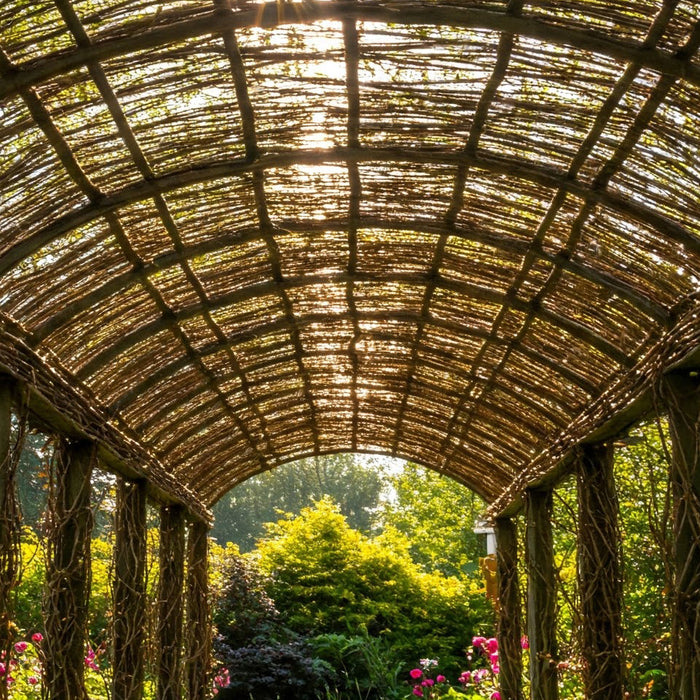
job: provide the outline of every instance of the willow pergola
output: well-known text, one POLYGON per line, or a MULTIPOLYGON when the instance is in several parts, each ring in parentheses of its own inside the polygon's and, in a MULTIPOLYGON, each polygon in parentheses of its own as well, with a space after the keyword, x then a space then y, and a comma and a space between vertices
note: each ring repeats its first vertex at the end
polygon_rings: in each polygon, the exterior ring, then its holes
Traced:
POLYGON ((669 413, 674 450, 677 570, 674 613, 679 637, 677 698, 700 698, 700 597, 698 423, 700 414, 698 293, 700 285, 700 27, 696 0, 488 0, 231 3, 227 0, 5 0, 0 8, 0 193, 0 460, 2 647, 10 648, 8 596, 16 577, 11 411, 61 436, 53 508, 46 682, 50 698, 80 698, 89 525, 86 483, 96 462, 121 475, 116 550, 113 698, 141 698, 145 498, 161 504, 160 699, 207 697, 206 535, 212 503, 249 476, 304 456, 350 451, 404 456, 459 480, 489 500, 499 539, 502 696, 520 699, 520 613, 514 568, 518 552, 512 517, 524 504, 527 516, 528 626, 532 648, 532 698, 556 698, 553 577, 550 513, 552 485, 566 472, 578 472, 581 520, 580 571, 587 692, 591 698, 621 698, 619 573, 611 440, 653 408, 669 413))

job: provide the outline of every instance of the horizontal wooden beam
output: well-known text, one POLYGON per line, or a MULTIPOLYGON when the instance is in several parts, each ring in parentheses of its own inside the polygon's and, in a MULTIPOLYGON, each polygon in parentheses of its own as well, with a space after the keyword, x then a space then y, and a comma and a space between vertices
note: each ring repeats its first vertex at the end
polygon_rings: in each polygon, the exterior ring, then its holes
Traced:
POLYGON ((522 508, 524 491, 529 488, 543 488, 555 484, 570 473, 578 445, 604 442, 618 437, 654 410, 656 406, 654 395, 659 377, 665 373, 682 369, 700 369, 700 301, 692 300, 674 326, 639 360, 635 366, 595 400, 547 447, 529 464, 525 466, 516 478, 490 506, 487 514, 491 518, 512 516, 522 508))
POLYGON ((128 435, 111 421, 106 411, 94 396, 62 367, 56 358, 39 355, 26 344, 24 330, 4 315, 0 313, 0 371, 14 378, 24 390, 27 408, 46 426, 67 437, 92 441, 97 445, 98 457, 105 466, 128 479, 144 479, 148 482, 149 496, 162 503, 183 505, 195 518, 211 523, 211 513, 195 495, 171 476, 157 458, 134 437, 128 435))
POLYGON ((180 12, 169 21, 167 11, 158 18, 160 26, 153 27, 153 14, 124 24, 120 37, 94 40, 91 44, 50 54, 40 60, 18 65, 0 84, 0 99, 4 99, 59 75, 92 63, 198 37, 252 27, 273 28, 294 24, 308 24, 322 20, 352 20, 403 25, 447 26, 509 33, 609 57, 621 63, 633 63, 656 72, 681 78, 695 85, 700 85, 700 67, 671 52, 644 47, 635 42, 618 40, 600 33, 552 24, 527 16, 516 16, 475 7, 451 7, 394 2, 387 3, 323 2, 306 1, 300 2, 269 2, 236 12, 202 14, 198 7, 189 18, 180 12))
POLYGON ((569 178, 565 172, 519 159, 481 152, 477 154, 442 149, 403 149, 333 148, 295 151, 265 155, 253 161, 243 159, 201 164, 187 170, 175 171, 149 181, 138 181, 63 216, 26 238, 0 252, 0 275, 4 274, 28 257, 66 233, 134 203, 179 189, 229 177, 236 177, 273 168, 282 168, 298 165, 344 164, 349 161, 361 163, 402 163, 457 166, 467 164, 495 174, 521 179, 546 187, 560 189, 585 201, 605 206, 627 218, 649 226, 692 252, 700 254, 700 239, 678 223, 640 203, 633 202, 628 195, 594 189, 589 184, 569 178))
MULTIPOLYGON (((156 320, 121 337, 115 344, 96 354, 75 373, 81 379, 85 379, 102 369, 121 354, 152 336, 170 328, 176 323, 202 315, 205 311, 211 311, 291 290, 301 290, 305 287, 326 284, 339 286, 348 283, 379 283, 424 286, 431 284, 438 289, 454 292, 463 298, 481 301, 487 304, 500 305, 507 304, 512 308, 525 313, 530 313, 540 320, 564 331, 573 337, 605 354, 624 367, 630 367, 632 362, 619 348, 584 325, 517 297, 511 297, 491 289, 464 281, 447 279, 438 275, 431 277, 421 273, 362 273, 332 272, 320 274, 286 278, 282 281, 270 280, 223 295, 206 304, 197 303, 173 313, 171 317, 156 320)), ((336 314, 328 313, 326 318, 331 322, 336 314)), ((469 324, 464 325, 468 333, 469 324)))
MULTIPOLYGON (((449 236, 489 246, 499 251, 523 255, 532 250, 541 258, 581 278, 605 288, 615 295, 628 302, 658 323, 665 327, 670 323, 670 314, 667 309, 646 296, 641 291, 603 271, 597 270, 565 255, 550 252, 525 240, 499 235, 474 225, 464 226, 448 225, 421 220, 402 220, 373 216, 365 216, 352 223, 359 228, 379 228, 424 233, 437 236, 449 236)), ((203 255, 220 253, 231 247, 262 239, 262 234, 258 228, 246 228, 233 233, 221 235, 161 256, 139 268, 118 275, 100 286, 91 288, 86 294, 58 308, 52 316, 33 331, 31 339, 35 346, 76 315, 105 300, 110 296, 139 283, 144 278, 163 270, 179 266, 183 263, 203 255)), ((275 238, 281 240, 291 232, 311 233, 317 231, 347 231, 350 224, 347 220, 307 221, 281 221, 283 227, 275 232, 275 238)))
MULTIPOLYGON (((352 322, 353 317, 361 321, 385 322, 400 322, 415 324, 423 318, 419 313, 408 311, 399 311, 390 313, 368 311, 355 314, 347 313, 336 313, 331 316, 323 313, 309 313, 295 318, 294 325, 296 331, 314 324, 327 323, 332 320, 352 322)), ((190 364, 192 360, 186 355, 154 371, 137 385, 128 389, 113 403, 109 410, 116 412, 122 410, 142 394, 190 364)), ((199 355, 203 357, 214 354, 225 348, 260 338, 265 335, 283 331, 289 331, 289 320, 283 316, 262 326, 234 334, 228 338, 226 343, 213 342, 198 349, 199 355)), ((587 378, 582 376, 563 364, 540 354, 521 345, 514 351, 545 367, 550 369, 592 396, 598 394, 599 388, 587 378)), ((507 344, 507 340, 495 337, 486 332, 467 328, 455 323, 430 316, 427 321, 429 325, 467 336, 486 339, 497 345, 507 344)))

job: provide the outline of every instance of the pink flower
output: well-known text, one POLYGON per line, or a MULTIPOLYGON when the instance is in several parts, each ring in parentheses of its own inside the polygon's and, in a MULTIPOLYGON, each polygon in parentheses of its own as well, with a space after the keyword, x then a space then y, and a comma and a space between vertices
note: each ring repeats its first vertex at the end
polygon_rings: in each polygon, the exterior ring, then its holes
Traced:
POLYGON ((527 636, 523 635, 521 638, 521 648, 525 650, 529 649, 529 640, 527 636))
POLYGON ((498 664, 494 664, 492 667, 492 672, 495 674, 499 674, 500 670, 500 668, 498 664))
POLYGON ((413 695, 420 697, 423 697, 424 695, 420 687, 421 686, 415 686, 413 690, 413 695))
POLYGON ((486 641, 486 649, 487 649, 489 653, 494 653, 498 651, 498 642, 496 638, 491 638, 486 641))
POLYGON ((445 676, 441 674, 436 675, 436 679, 437 683, 443 683, 447 680, 445 676))
POLYGON ((470 671, 465 671, 459 676, 458 680, 460 683, 465 684, 469 683, 471 680, 472 675, 470 671))
POLYGON ((475 684, 479 683, 487 676, 489 672, 485 669, 477 669, 473 674, 472 679, 475 684))
MULTIPOLYGON (((214 678, 214 687, 224 687, 230 684, 230 675, 228 669, 222 668, 218 674, 214 678)), ((218 690, 215 691, 218 693, 218 690)))
POLYGON ((87 655, 85 657, 84 661, 86 666, 94 670, 99 670, 99 667, 96 662, 96 655, 92 648, 88 647, 87 655))
POLYGON ((489 660, 491 664, 497 664, 499 659, 498 651, 489 655, 489 660))
POLYGON ((27 680, 27 682, 31 685, 37 685, 39 682, 39 678, 36 676, 30 676, 27 680))
POLYGON ((410 671, 410 677, 415 680, 421 677, 422 675, 422 670, 417 668, 415 668, 410 671))
POLYGON ((501 696, 499 691, 494 691, 490 696, 490 700, 501 700, 501 696))
POLYGON ((31 638, 34 643, 37 644, 43 641, 43 635, 39 632, 33 633, 31 638))
POLYGON ((28 646, 27 642, 22 641, 14 644, 14 648, 17 654, 23 654, 26 650, 28 646))
POLYGON ((478 647, 482 647, 486 642, 487 641, 485 637, 479 636, 475 636, 472 640, 472 646, 476 648, 478 647))
POLYGON ((423 680, 421 684, 424 687, 432 687, 434 684, 434 680, 429 678, 423 680))
POLYGON ((0 662, 0 676, 4 675, 6 672, 6 666, 4 663, 0 662))

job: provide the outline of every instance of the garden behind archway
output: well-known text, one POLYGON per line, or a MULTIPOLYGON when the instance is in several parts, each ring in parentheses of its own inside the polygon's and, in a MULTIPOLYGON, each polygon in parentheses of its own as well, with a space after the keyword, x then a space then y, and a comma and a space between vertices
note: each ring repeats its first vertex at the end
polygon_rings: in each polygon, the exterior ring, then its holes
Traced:
MULTIPOLYGON (((489 500, 500 531, 502 606, 513 620, 511 516, 525 503, 529 512, 530 619, 543 621, 532 633, 535 698, 556 694, 545 662, 551 638, 551 546, 548 536, 549 488, 568 469, 581 473, 583 570, 598 571, 582 600, 606 600, 604 620, 588 609, 592 641, 611 629, 609 648, 590 648, 590 696, 619 683, 615 548, 602 548, 593 531, 615 540, 615 519, 609 474, 610 440, 654 408, 671 413, 677 507, 679 698, 698 697, 698 473, 697 298, 700 263, 698 176, 700 78, 697 2, 484 1, 429 3, 398 1, 273 3, 7 0, 0 11, 0 139, 3 157, 0 210, 0 365, 4 374, 2 401, 3 590, 13 587, 13 508, 9 410, 64 437, 56 500, 55 659, 82 657, 79 616, 66 615, 81 600, 73 570, 84 564, 81 490, 96 459, 122 476, 118 608, 124 615, 120 657, 138 665, 139 558, 145 496, 162 504, 163 560, 170 588, 163 591, 161 697, 178 697, 184 527, 189 521, 190 601, 202 588, 209 506, 245 478, 302 456, 348 451, 401 455, 455 478, 489 500)), ((187 697, 204 697, 206 610, 190 608, 187 697)), ((503 627, 505 697, 518 697, 517 676, 519 629, 503 627)), ((78 680, 58 664, 52 693, 76 697, 78 680)), ((116 675, 115 698, 140 696, 116 675)))

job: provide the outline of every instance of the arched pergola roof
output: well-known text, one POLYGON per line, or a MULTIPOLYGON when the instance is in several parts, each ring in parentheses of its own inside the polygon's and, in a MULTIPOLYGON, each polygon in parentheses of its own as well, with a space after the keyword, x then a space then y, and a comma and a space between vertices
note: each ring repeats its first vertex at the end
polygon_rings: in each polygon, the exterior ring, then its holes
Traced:
POLYGON ((248 476, 301 456, 347 450, 402 455, 441 470, 502 505, 534 474, 545 472, 574 440, 586 436, 637 396, 658 357, 680 356, 696 344, 697 323, 686 311, 700 282, 700 110, 700 8, 696 1, 496 0, 237 3, 133 0, 6 0, 0 10, 1 183, 0 220, 0 366, 34 385, 36 406, 49 404, 173 494, 207 506, 248 476))

